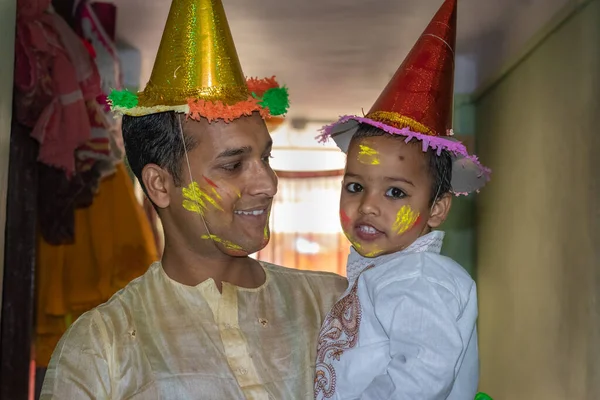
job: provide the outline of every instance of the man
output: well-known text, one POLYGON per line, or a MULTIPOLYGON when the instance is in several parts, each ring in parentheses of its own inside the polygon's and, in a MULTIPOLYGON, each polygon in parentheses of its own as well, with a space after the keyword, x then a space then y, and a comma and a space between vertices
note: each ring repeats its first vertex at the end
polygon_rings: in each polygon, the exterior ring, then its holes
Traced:
POLYGON ((324 316, 347 285, 345 279, 332 274, 292 270, 253 260, 247 256, 263 248, 269 240, 268 218, 278 181, 268 162, 272 143, 262 117, 281 114, 287 110, 287 92, 272 79, 244 81, 220 0, 174 0, 149 84, 141 94, 112 93, 113 108, 123 113, 123 134, 129 164, 161 218, 165 234, 165 247, 162 262, 153 264, 145 275, 135 280, 106 303, 83 315, 67 332, 56 349, 47 372, 40 399, 312 399, 316 337, 324 316))

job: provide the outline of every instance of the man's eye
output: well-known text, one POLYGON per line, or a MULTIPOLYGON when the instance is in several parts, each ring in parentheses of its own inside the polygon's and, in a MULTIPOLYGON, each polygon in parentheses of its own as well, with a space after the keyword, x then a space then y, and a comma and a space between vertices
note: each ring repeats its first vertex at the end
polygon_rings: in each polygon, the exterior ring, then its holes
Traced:
POLYGON ((360 184, 356 183, 353 182, 346 185, 346 190, 351 193, 357 193, 362 191, 363 189, 363 188, 360 184))
POLYGON ((241 162, 237 162, 235 163, 229 164, 222 166, 222 169, 229 171, 233 171, 237 169, 241 166, 241 162))
POLYGON ((274 157, 270 154, 268 155, 263 157, 263 162, 268 163, 266 164, 270 163, 270 160, 268 160, 274 157))
POLYGON ((385 194, 386 196, 399 199, 404 198, 406 195, 406 193, 400 189, 395 187, 392 187, 387 190, 385 194))

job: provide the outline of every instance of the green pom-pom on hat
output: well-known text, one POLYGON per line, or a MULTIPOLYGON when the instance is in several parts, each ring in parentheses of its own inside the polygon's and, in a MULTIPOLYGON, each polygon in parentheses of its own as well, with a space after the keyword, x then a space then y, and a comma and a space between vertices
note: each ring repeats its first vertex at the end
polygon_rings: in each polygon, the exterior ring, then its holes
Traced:
MULTIPOLYGON (((288 88, 284 86, 285 87, 271 88, 265 91, 259 103, 260 106, 269 109, 271 115, 275 116, 284 115, 288 111, 289 107, 289 99, 288 88)), ((258 98, 255 93, 251 93, 253 97, 258 98)))
POLYGON ((134 108, 138 106, 138 96, 134 93, 130 92, 126 90, 115 90, 113 89, 109 95, 108 98, 113 108, 119 108, 130 109, 134 108))
POLYGON ((475 400, 493 400, 490 396, 482 392, 480 392, 476 395, 475 400))

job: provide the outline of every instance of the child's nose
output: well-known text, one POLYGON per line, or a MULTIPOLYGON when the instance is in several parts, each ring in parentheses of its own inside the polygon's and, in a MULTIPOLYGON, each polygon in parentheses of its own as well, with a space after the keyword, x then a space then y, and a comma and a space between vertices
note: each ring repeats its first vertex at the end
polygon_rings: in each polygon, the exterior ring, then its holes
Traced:
POLYGON ((375 199, 374 200, 372 196, 365 195, 367 196, 364 196, 362 201, 360 205, 359 212, 364 215, 379 215, 379 208, 375 199))

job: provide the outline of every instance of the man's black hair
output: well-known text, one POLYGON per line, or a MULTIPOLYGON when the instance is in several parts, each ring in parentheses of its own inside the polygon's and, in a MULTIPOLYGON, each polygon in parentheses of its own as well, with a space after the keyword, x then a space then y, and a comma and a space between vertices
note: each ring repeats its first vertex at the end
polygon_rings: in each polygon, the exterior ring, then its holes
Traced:
POLYGON ((167 170, 171 175, 176 186, 182 185, 181 172, 186 147, 189 152, 195 147, 197 141, 185 134, 185 147, 182 139, 181 128, 181 116, 172 111, 149 115, 136 117, 124 116, 122 122, 123 137, 127 159, 130 168, 139 181, 142 188, 147 195, 147 191, 142 179, 142 170, 148 164, 155 164, 167 170))
MULTIPOLYGON (((452 191, 451 183, 452 177, 452 161, 450 153, 444 150, 438 157, 436 150, 429 148, 426 153, 429 164, 429 170, 432 180, 430 203, 432 205, 438 199, 444 195, 452 191)), ((366 124, 360 124, 357 131, 353 134, 353 139, 369 137, 388 136, 396 138, 399 140, 406 140, 406 137, 399 135, 392 135, 379 128, 366 124)), ((417 140, 413 139, 410 143, 416 144, 417 140)))

